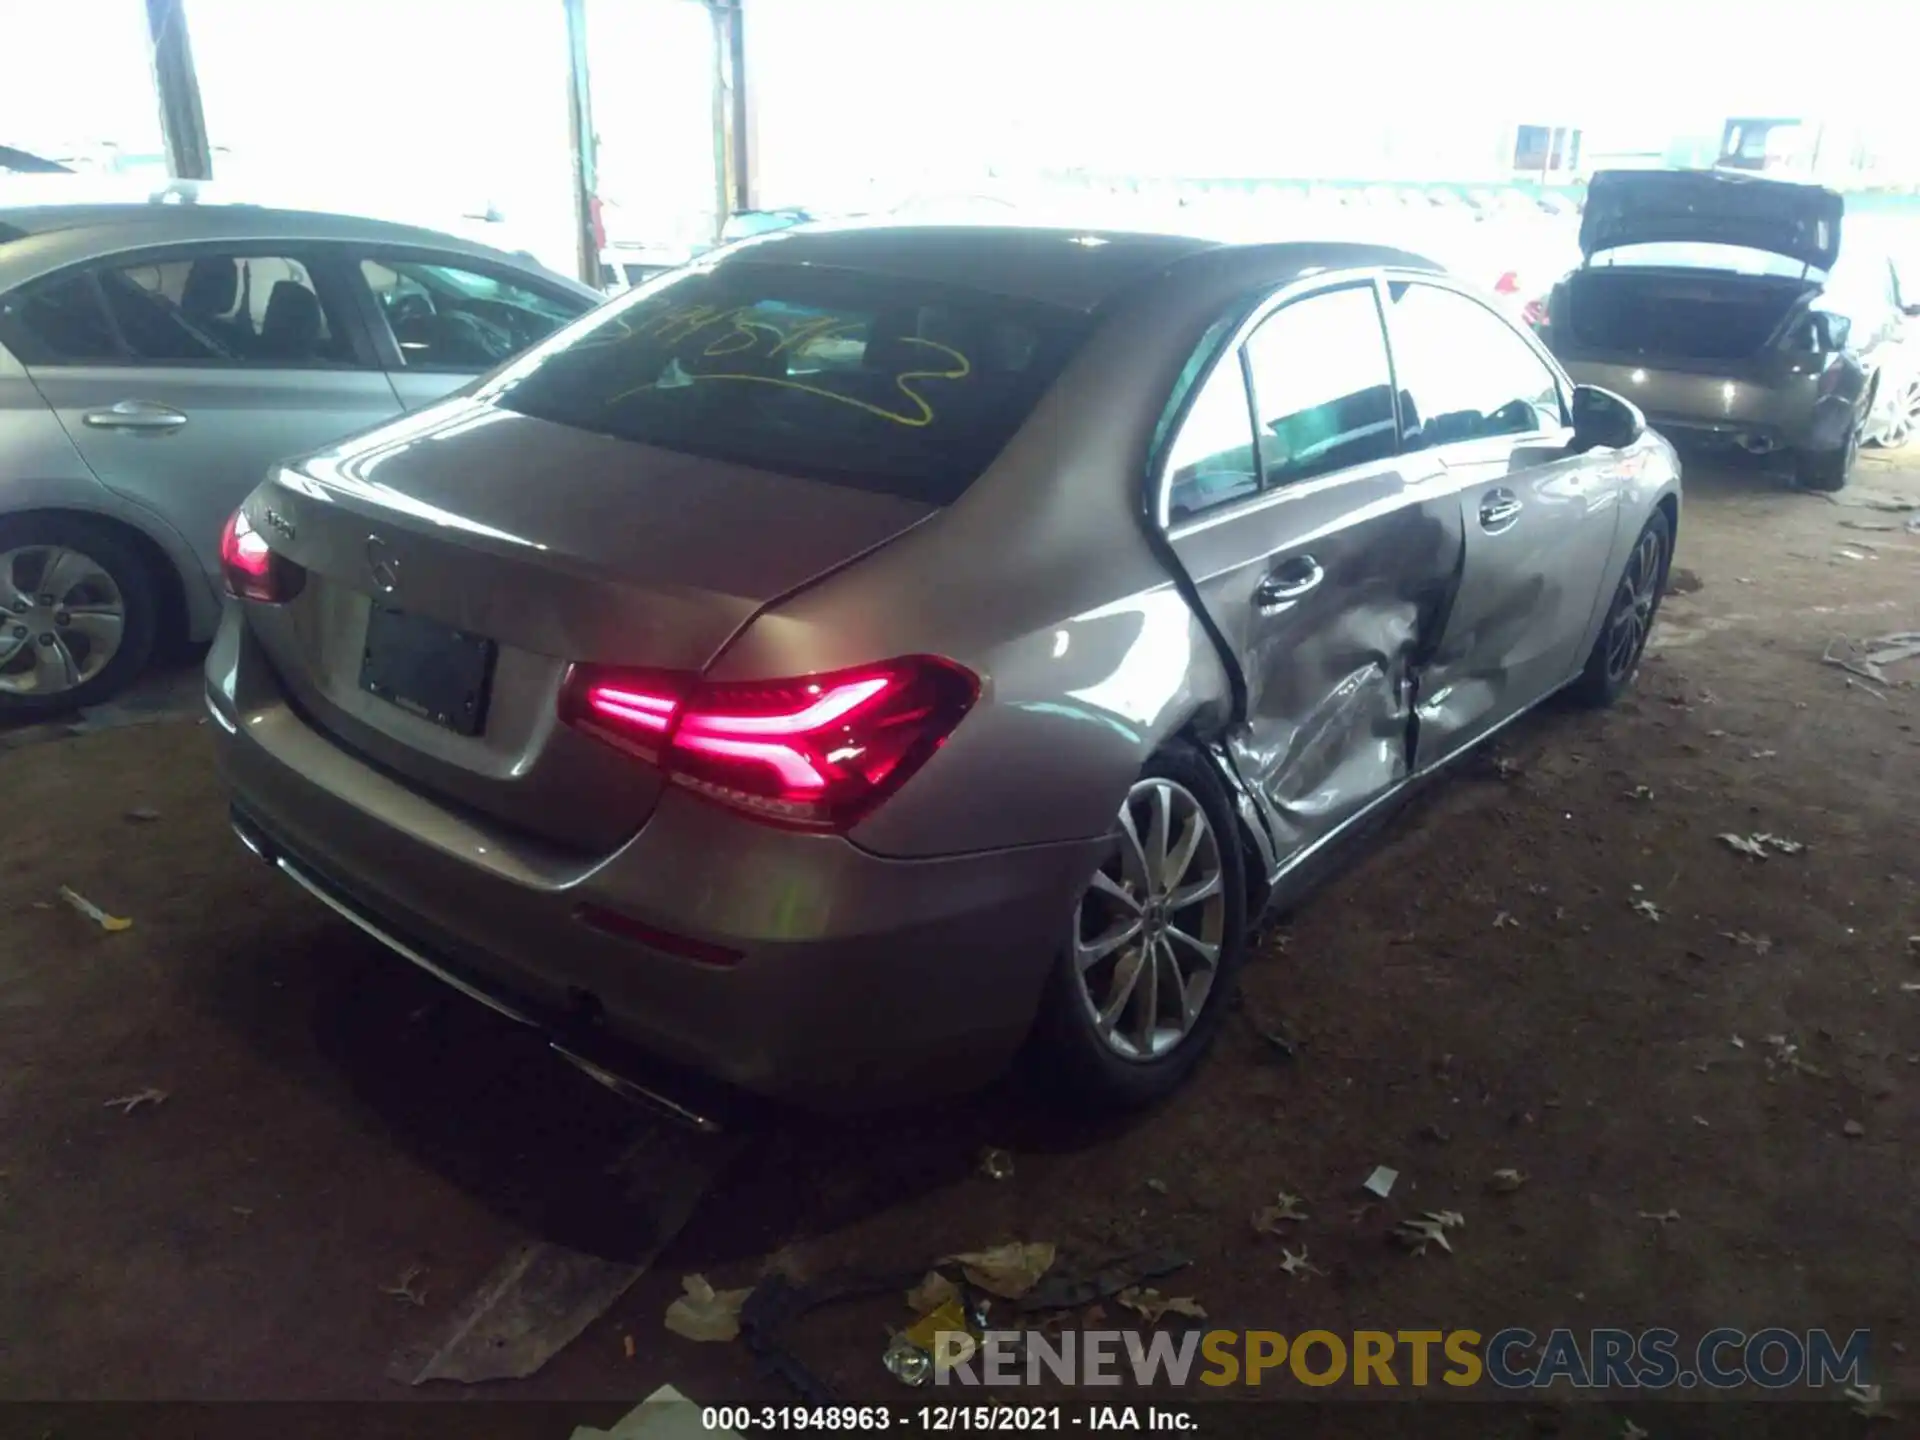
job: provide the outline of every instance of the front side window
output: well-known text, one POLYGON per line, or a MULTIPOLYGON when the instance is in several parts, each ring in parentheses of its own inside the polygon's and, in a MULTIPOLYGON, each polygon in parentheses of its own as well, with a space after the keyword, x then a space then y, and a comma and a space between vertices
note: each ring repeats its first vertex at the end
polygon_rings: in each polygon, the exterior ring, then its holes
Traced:
POLYGON ((1401 395, 1405 444, 1411 449, 1557 429, 1563 424, 1559 386, 1554 373, 1509 324, 1480 303, 1456 292, 1419 282, 1395 282, 1388 287, 1391 309, 1389 322, 1401 395))
POLYGON ((485 371, 536 343, 590 307, 590 300, 563 299, 520 283, 449 264, 395 259, 362 261, 361 270, 391 328, 405 367, 433 370, 485 371))
POLYGON ((1283 306, 1264 321, 1246 344, 1257 418, 1262 466, 1267 485, 1283 484, 1390 457, 1396 449, 1391 371, 1373 287, 1366 284, 1311 295, 1283 306))
POLYGON ((1193 517, 1206 509, 1256 493, 1261 486, 1246 382, 1238 355, 1230 352, 1220 360, 1194 398, 1170 448, 1168 459, 1168 520, 1176 522, 1193 517))
POLYGON ((737 262, 683 273, 603 309, 594 318, 505 372, 486 396, 509 410, 627 440, 940 504, 950 503, 992 462, 1063 368, 1091 322, 1079 313, 964 288, 860 272, 737 262))
POLYGON ((26 286, 2 306, 7 330, 26 363, 40 365, 174 363, 275 366, 353 363, 351 345, 304 263, 296 258, 222 253, 148 262, 111 264, 63 274, 26 286))

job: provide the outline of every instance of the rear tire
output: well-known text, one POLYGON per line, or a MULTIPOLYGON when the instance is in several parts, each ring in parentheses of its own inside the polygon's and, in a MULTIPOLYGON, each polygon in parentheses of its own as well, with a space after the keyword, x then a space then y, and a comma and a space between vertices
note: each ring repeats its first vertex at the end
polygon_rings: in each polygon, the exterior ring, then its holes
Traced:
POLYGON ((0 516, 0 722, 31 721, 101 703, 120 692, 144 670, 155 647, 161 603, 160 587, 138 547, 110 524, 70 515, 0 516))
POLYGON ((1796 483, 1800 489, 1828 493, 1841 491, 1848 482, 1856 461, 1860 443, 1857 427, 1844 446, 1832 451, 1801 451, 1796 458, 1796 483))
POLYGON ((1219 1032, 1247 945, 1246 879, 1235 818, 1222 785, 1204 756, 1188 745, 1176 743, 1152 758, 1123 801, 1108 854, 1072 912, 1071 930, 1051 972, 1035 1039, 1040 1062, 1088 1109, 1123 1110, 1148 1106, 1177 1089, 1203 1057, 1219 1032))
POLYGON ((1576 704, 1594 708, 1610 707, 1633 684, 1665 589, 1672 556, 1672 528, 1665 511, 1656 508, 1636 540, 1614 590, 1606 616, 1583 671, 1567 692, 1576 704))

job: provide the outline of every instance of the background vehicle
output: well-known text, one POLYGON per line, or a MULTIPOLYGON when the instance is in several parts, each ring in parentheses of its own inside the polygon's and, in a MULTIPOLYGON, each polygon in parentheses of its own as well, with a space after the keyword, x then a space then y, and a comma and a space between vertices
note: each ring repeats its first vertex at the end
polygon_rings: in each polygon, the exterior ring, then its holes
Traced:
POLYGON ((1652 423, 1678 438, 1735 445, 1753 453, 1785 452, 1792 457, 1799 484, 1834 491, 1847 483, 1867 419, 1897 392, 1880 372, 1898 359, 1905 318, 1884 256, 1840 260, 1842 197, 1829 190, 1724 172, 1602 171, 1591 179, 1580 235, 1584 263, 1553 290, 1545 335, 1574 378, 1616 388, 1644 407, 1652 423))
POLYGON ((172 184, 152 203, 94 204, 57 176, 31 205, 0 198, 0 608, 0 719, 101 701, 134 677, 164 635, 205 640, 215 627, 220 525, 274 460, 390 419, 460 386, 596 303, 594 292, 524 261, 443 234, 334 215, 207 202, 195 186, 172 184))
POLYGON ((0 144, 0 173, 23 174, 52 174, 71 173, 70 167, 55 161, 49 160, 25 151, 6 146, 0 144))
POLYGON ((982 1083, 1035 1029, 1066 1082, 1104 1103, 1144 1103, 1179 1083, 1220 1023, 1251 915, 1406 787, 1563 686, 1603 704, 1631 681, 1662 585, 1679 505, 1673 453, 1619 397, 1570 385, 1542 348, 1494 307, 1410 254, 1351 244, 1223 246, 1189 236, 1025 227, 858 225, 792 228, 734 245, 660 286, 612 303, 467 393, 275 472, 234 519, 224 561, 235 594, 206 672, 220 760, 246 843, 400 953, 550 1033, 563 1051, 624 1077, 636 1052, 751 1091, 833 1104, 885 1102, 982 1083))

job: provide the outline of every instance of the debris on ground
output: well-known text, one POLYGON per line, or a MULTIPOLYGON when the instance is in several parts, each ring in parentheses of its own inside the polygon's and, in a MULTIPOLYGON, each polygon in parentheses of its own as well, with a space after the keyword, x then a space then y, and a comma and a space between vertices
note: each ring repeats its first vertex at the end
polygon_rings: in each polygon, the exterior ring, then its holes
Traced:
POLYGON ((120 932, 129 929, 133 923, 131 919, 112 915, 95 905, 68 886, 62 885, 57 891, 59 898, 79 913, 109 932, 120 932))
POLYGON ((720 1430, 704 1423, 714 1413, 710 1407, 701 1407, 671 1385, 663 1385, 606 1430, 584 1425, 575 1427, 567 1440, 740 1440, 739 1432, 731 1429, 720 1430))
POLYGON ((1514 1168, 1502 1168, 1494 1171, 1489 1179, 1487 1188, 1495 1193, 1508 1194, 1518 1191, 1526 1182, 1528 1177, 1524 1172, 1514 1168))
POLYGON ((1375 1167, 1363 1183, 1363 1189, 1381 1199, 1387 1199, 1398 1177, 1399 1171, 1381 1164, 1375 1167))
POLYGON ((1207 1311, 1192 1297, 1168 1297, 1151 1288, 1130 1288, 1116 1296, 1117 1303, 1140 1314, 1148 1325, 1157 1325, 1166 1314, 1175 1314, 1196 1319, 1207 1319, 1207 1311))
POLYGON ((882 1358, 883 1366, 898 1379, 911 1386, 923 1385, 938 1366, 965 1363, 977 1352, 978 1340, 965 1307, 956 1297, 922 1316, 904 1331, 893 1337, 882 1358))
POLYGON ((1844 636, 1837 637, 1828 644, 1821 657, 1822 662, 1842 669, 1852 674, 1884 686, 1895 683, 1885 674, 1884 666, 1920 657, 1920 631, 1897 632, 1868 639, 1857 643, 1844 636))
POLYGON ((1670 570, 1665 593, 1682 595, 1696 593, 1703 588, 1703 583, 1697 573, 1685 567, 1676 567, 1670 570))
POLYGON ((1453 1253, 1445 1231, 1464 1227, 1464 1216, 1456 1211, 1424 1212, 1421 1216, 1402 1221, 1391 1233, 1394 1239, 1417 1255, 1424 1255, 1429 1244, 1437 1244, 1444 1252, 1453 1253))
POLYGON ((624 1358, 631 1360, 636 1358, 637 1352, 636 1342, 633 1335, 629 1333, 622 1336, 624 1358))
POLYGON ((1847 1386, 1840 1393, 1841 1398, 1846 1400, 1855 1414, 1868 1419, 1895 1419, 1893 1411, 1887 1407, 1882 1398, 1882 1388, 1879 1384, 1847 1386))
POLYGON ((981 1151, 978 1166, 980 1173, 990 1180, 1001 1181, 1013 1176, 1015 1167, 1012 1154, 1007 1150, 988 1146, 981 1151))
POLYGON ((1763 1038, 1771 1050, 1765 1062, 1770 1077, 1777 1071, 1784 1068, 1818 1079, 1830 1079, 1831 1075, 1823 1069, 1807 1062, 1800 1057, 1800 1046, 1783 1034, 1772 1034, 1763 1038))
POLYGON ((1452 1137, 1449 1131, 1434 1123, 1428 1122, 1421 1126, 1416 1133, 1417 1138, 1435 1144, 1445 1144, 1450 1143, 1452 1137))
POLYGON ((1757 749, 1750 752, 1748 758, 1752 760, 1765 760, 1777 757, 1778 752, 1771 749, 1757 749))
POLYGON ((1033 1289, 1055 1260, 1056 1248, 1052 1242, 1014 1242, 985 1250, 947 1256, 946 1261, 960 1265, 968 1281, 993 1295, 1006 1299, 1019 1299, 1033 1289))
POLYGON ((1281 1270, 1293 1278, 1302 1278, 1308 1275, 1325 1275, 1325 1271, 1309 1261, 1307 1248, 1304 1244, 1297 1253, 1282 1248, 1281 1270))
POLYGON ((1155 1193, 1164 1196, 1169 1194, 1169 1188, 1166 1182, 1156 1177, 1150 1177, 1144 1181, 1146 1188, 1155 1193))
POLYGON ((948 1277, 939 1271, 929 1271, 917 1285, 906 1293, 906 1304, 917 1314, 924 1314, 937 1309, 949 1302, 962 1299, 958 1286, 948 1277))
POLYGON ((1634 899, 1630 902, 1632 909, 1654 923, 1659 923, 1662 918, 1663 913, 1656 903, 1650 899, 1642 897, 1634 899))
POLYGON ((1277 1194, 1275 1202, 1254 1213, 1251 1223, 1257 1234, 1278 1235, 1284 1233, 1281 1228, 1283 1224, 1303 1222, 1309 1218, 1306 1212, 1300 1208, 1302 1202, 1301 1197, 1282 1191, 1277 1194))
POLYGON ((1520 928, 1520 922, 1512 916, 1510 912, 1502 910, 1496 913, 1492 923, 1492 928, 1498 929, 1505 928, 1520 928))
POLYGON ((418 1283, 426 1273, 426 1267, 417 1264, 406 1267, 394 1284, 381 1286, 379 1292, 415 1307, 424 1307, 427 1302, 426 1288, 418 1283))
POLYGON ((1117 1296, 1121 1291, 1173 1273, 1191 1264, 1190 1256, 1172 1249, 1131 1253, 1074 1270, 1063 1266, 1053 1269, 1017 1302, 1015 1308, 1022 1313, 1079 1307, 1117 1296))
POLYGON ((1774 944, 1770 937, 1762 935, 1754 935, 1744 930, 1718 932, 1721 936, 1742 948, 1753 950, 1756 954, 1763 955, 1768 954, 1774 944))
POLYGON ((1624 1426, 1620 1440, 1650 1440, 1650 1432, 1637 1425, 1630 1418, 1623 1421, 1624 1426))
POLYGON ((147 1087, 135 1093, 111 1099, 103 1103, 103 1108, 120 1108, 124 1114, 130 1114, 141 1105, 146 1104, 158 1105, 169 1099, 169 1092, 152 1087, 147 1087))
POLYGON ((1806 848, 1804 843, 1766 832, 1755 832, 1748 835, 1726 832, 1716 836, 1719 840, 1735 851, 1756 859, 1767 859, 1770 852, 1792 855, 1802 853, 1806 848))
POLYGON ((1623 792, 1625 798, 1636 801, 1649 802, 1655 798, 1655 792, 1648 786, 1643 784, 1634 786, 1631 790, 1623 792))
POLYGON ((1843 1124, 1842 1133, 1848 1138, 1863 1138, 1866 1132, 1864 1125, 1856 1119, 1849 1119, 1843 1124))
POLYGON ((752 1287, 717 1292, 702 1274, 690 1274, 682 1278, 684 1294, 670 1303, 663 1320, 668 1331, 690 1340, 710 1342, 730 1342, 738 1336, 740 1330, 739 1313, 752 1287))
POLYGON ((147 823, 155 821, 161 818, 160 811, 149 807, 137 807, 126 812, 125 817, 128 821, 138 823, 147 823))
POLYGON ((1637 1212, 1638 1218, 1654 1221, 1663 1226, 1670 1223, 1677 1222, 1682 1218, 1678 1210, 1670 1208, 1660 1212, 1650 1212, 1642 1210, 1637 1212))

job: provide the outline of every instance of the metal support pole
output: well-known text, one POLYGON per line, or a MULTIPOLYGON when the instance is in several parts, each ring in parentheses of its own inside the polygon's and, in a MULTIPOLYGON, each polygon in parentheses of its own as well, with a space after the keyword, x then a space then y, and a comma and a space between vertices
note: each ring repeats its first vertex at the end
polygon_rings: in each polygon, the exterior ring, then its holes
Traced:
POLYGON ((587 42, 586 0, 563 0, 568 45, 569 133, 575 206, 577 269, 582 281, 598 289, 603 282, 598 211, 597 139, 593 121, 587 42))
POLYGON ((182 0, 146 0, 151 62, 169 168, 175 178, 202 180, 212 179, 211 153, 182 0))
POLYGON ((758 209, 756 108, 752 103, 751 71, 747 59, 746 0, 732 0, 728 24, 733 174, 732 198, 736 210, 758 209))

